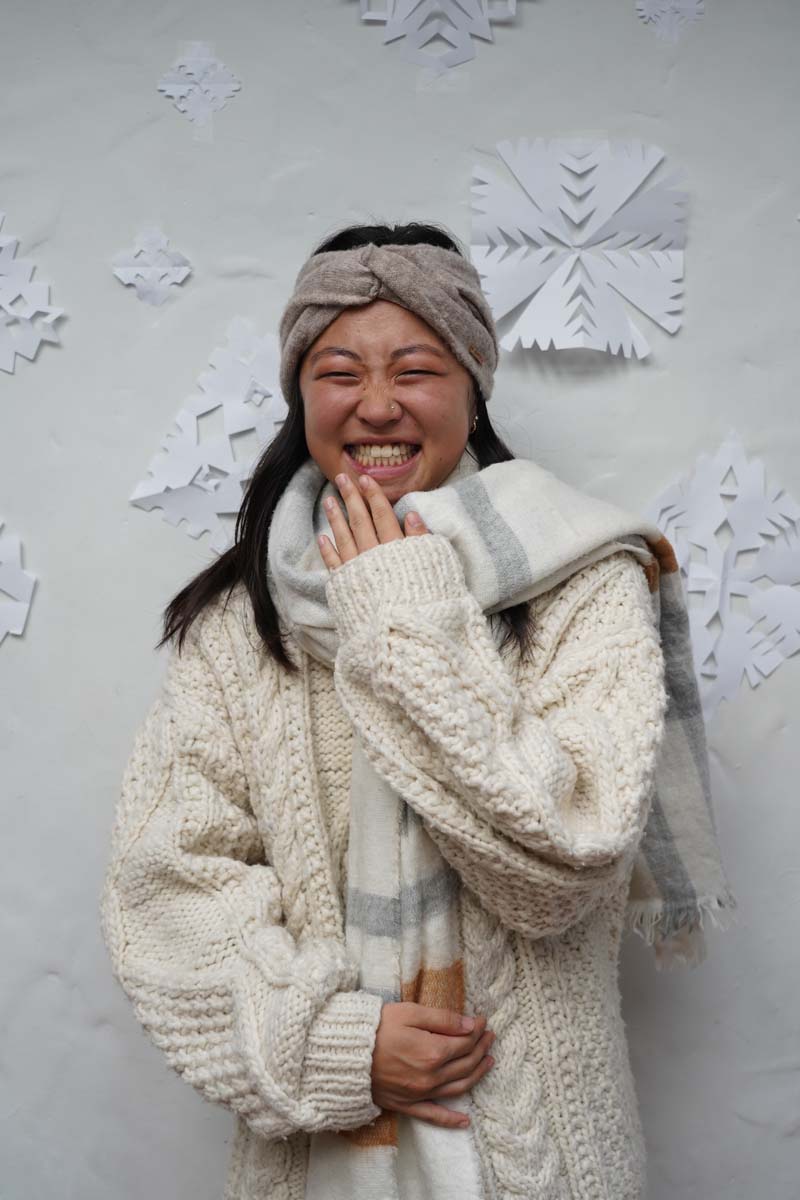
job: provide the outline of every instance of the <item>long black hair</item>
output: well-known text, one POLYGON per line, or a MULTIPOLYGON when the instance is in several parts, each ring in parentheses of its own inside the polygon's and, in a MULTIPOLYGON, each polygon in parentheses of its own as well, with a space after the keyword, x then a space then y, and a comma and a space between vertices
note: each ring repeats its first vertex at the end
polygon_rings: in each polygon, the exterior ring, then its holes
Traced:
MULTIPOLYGON (((163 616, 163 634, 156 648, 176 637, 179 652, 192 622, 217 595, 227 590, 226 602, 236 584, 241 582, 249 593, 257 629, 267 651, 289 673, 298 669, 287 653, 281 637, 277 612, 266 582, 266 564, 269 530, 275 507, 293 475, 310 456, 305 436, 303 404, 297 377, 287 398, 288 414, 280 428, 259 459, 248 482, 236 520, 233 545, 183 587, 166 606, 163 616)), ((444 229, 434 224, 411 223, 402 225, 357 225, 346 227, 321 243, 312 253, 342 251, 370 244, 428 244, 465 254, 463 247, 444 229)), ((478 421, 475 431, 468 436, 468 448, 481 468, 516 457, 493 430, 480 388, 473 386, 478 421)), ((506 626, 502 647, 513 638, 521 655, 527 653, 530 631, 528 601, 492 614, 506 626)))

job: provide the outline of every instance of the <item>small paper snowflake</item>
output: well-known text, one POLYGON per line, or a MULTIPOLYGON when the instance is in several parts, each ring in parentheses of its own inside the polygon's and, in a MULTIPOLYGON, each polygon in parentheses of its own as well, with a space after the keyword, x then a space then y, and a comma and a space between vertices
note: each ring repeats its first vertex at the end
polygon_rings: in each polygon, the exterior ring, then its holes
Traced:
MULTIPOLYGON (((35 267, 33 261, 15 258, 19 239, 0 234, 0 369, 13 374, 16 354, 33 361, 42 342, 61 343, 54 323, 63 315, 64 309, 52 307, 49 302, 49 283, 31 281, 35 267)), ((0 212, 0 228, 6 215, 0 212)))
POLYGON ((160 509, 165 520, 175 526, 186 520, 186 530, 193 538, 210 531, 212 549, 220 554, 232 543, 223 518, 236 516, 241 505, 242 491, 256 460, 276 433, 286 414, 286 405, 279 388, 279 344, 275 335, 256 336, 249 321, 236 317, 227 331, 228 345, 215 351, 209 359, 212 369, 201 374, 198 380, 199 394, 188 399, 175 418, 175 429, 169 432, 149 466, 147 475, 137 486, 129 498, 134 505, 147 511, 160 509), (214 414, 221 420, 222 432, 201 437, 200 420, 214 414), (251 443, 240 459, 235 456, 234 449, 244 436, 251 443))
POLYGON ((176 107, 198 126, 209 126, 214 112, 222 108, 241 88, 241 82, 214 56, 211 48, 204 43, 192 42, 173 64, 171 70, 158 83, 158 90, 174 101, 176 107))
POLYGON ((672 334, 680 328, 687 194, 673 189, 675 175, 654 183, 653 176, 666 156, 660 148, 637 141, 617 143, 602 141, 524 139, 497 145, 498 155, 515 179, 511 184, 480 167, 474 169, 472 259, 484 279, 484 288, 498 323, 514 314, 501 342, 502 347, 586 348, 644 358, 651 352, 648 342, 628 314, 623 299, 672 334))
POLYGON ((8 634, 22 636, 26 623, 37 578, 22 567, 22 549, 20 536, 2 532, 3 522, 0 520, 0 644, 8 634))
POLYGON ((170 285, 181 284, 192 271, 191 263, 180 253, 168 250, 168 238, 158 229, 149 229, 141 232, 135 237, 133 250, 120 253, 113 259, 114 275, 125 285, 133 285, 139 299, 152 305, 160 305, 168 298, 170 285))
POLYGON ((676 43, 684 31, 704 15, 704 0, 637 0, 636 6, 639 17, 646 23, 650 24, 660 38, 676 43))
POLYGON ((383 0, 383 6, 378 8, 373 0, 361 0, 361 17, 364 22, 380 22, 385 24, 384 44, 403 38, 402 53, 406 59, 440 74, 475 57, 474 37, 493 42, 492 23, 509 23, 516 14, 516 0, 383 0), (435 48, 446 42, 452 48, 443 51, 435 48))
POLYGON ((661 493, 652 504, 646 516, 664 531, 675 549, 688 595, 700 595, 700 604, 689 604, 690 629, 704 715, 709 721, 723 699, 733 701, 745 674, 754 689, 787 658, 800 651, 800 506, 785 490, 766 487, 764 464, 756 459, 749 461, 738 437, 731 432, 714 456, 700 455, 693 469, 661 493))

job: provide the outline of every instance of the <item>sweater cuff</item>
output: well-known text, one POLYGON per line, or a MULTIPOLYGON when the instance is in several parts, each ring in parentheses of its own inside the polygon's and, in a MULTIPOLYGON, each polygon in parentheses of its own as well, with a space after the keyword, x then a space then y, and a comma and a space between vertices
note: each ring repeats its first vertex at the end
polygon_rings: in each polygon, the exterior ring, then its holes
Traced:
POLYGON ((462 565, 449 539, 441 534, 411 535, 372 547, 332 570, 326 584, 327 600, 334 613, 340 635, 346 637, 364 628, 365 621, 387 601, 399 605, 418 606, 422 604, 462 597, 467 589, 462 565))
POLYGON ((303 1067, 302 1092, 320 1118, 320 1129, 340 1129, 357 1128, 372 1121, 382 1111, 372 1100, 372 1056, 383 1005, 382 997, 363 991, 333 993, 311 1024, 308 1033, 303 1067))

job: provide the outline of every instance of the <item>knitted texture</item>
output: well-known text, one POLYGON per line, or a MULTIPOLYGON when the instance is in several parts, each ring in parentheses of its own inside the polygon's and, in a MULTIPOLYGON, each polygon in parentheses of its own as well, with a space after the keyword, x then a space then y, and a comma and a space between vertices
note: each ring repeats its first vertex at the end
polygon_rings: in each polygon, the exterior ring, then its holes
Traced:
POLYGON ((103 930, 116 976, 165 1060, 206 1098, 229 1108, 238 1120, 225 1200, 301 1200, 311 1131, 358 1128, 379 1114, 372 1100, 370 1066, 382 1001, 353 987, 353 967, 344 952, 343 901, 352 721, 377 772, 408 800, 465 884, 462 923, 467 1011, 484 1011, 497 1035, 494 1066, 470 1094, 487 1200, 640 1200, 644 1193, 644 1147, 620 1008, 616 964, 633 859, 644 824, 665 709, 664 665, 645 576, 633 555, 621 551, 590 565, 532 601, 534 650, 525 664, 498 650, 443 538, 426 535, 366 551, 334 574, 342 641, 334 673, 291 644, 300 672, 290 677, 262 652, 245 592, 211 605, 192 628, 182 653, 172 652, 163 688, 137 735, 119 799, 102 907, 103 930))

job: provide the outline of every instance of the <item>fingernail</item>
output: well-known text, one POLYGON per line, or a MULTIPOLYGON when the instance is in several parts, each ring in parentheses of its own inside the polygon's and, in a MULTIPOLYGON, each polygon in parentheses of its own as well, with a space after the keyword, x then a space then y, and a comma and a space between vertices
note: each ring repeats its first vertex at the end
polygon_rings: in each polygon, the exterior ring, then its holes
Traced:
POLYGON ((461 1022, 461 1026, 464 1031, 470 1031, 474 1028, 475 1022, 474 1018, 469 1016, 462 1016, 461 1022))
POLYGON ((370 481, 370 477, 366 476, 367 475, 363 475, 359 477, 359 483, 362 487, 366 487, 370 481))
POLYGON ((408 515, 408 519, 409 523, 415 526, 421 524, 421 517, 415 512, 410 512, 408 515))
POLYGON ((326 509, 331 510, 335 507, 335 500, 333 497, 329 497, 324 500, 324 505, 326 509))
POLYGON ((335 481, 340 488, 346 485, 348 481, 348 477, 343 473, 335 475, 335 481))
POLYGON ((465 1127, 469 1125, 470 1121, 468 1117, 464 1117, 459 1120, 458 1125, 461 1127, 465 1127))

